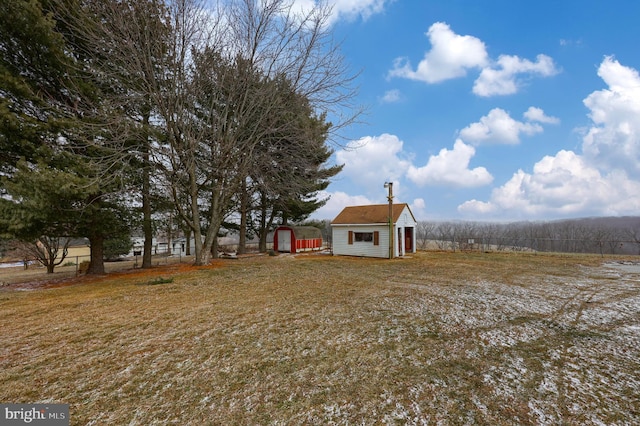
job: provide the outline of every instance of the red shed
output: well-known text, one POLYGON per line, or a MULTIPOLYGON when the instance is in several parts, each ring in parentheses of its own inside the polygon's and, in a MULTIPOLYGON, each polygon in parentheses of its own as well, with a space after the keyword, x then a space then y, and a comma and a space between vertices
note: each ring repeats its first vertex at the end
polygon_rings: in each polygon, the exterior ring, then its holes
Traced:
POLYGON ((309 226, 279 226, 274 233, 274 251, 278 252, 295 253, 312 250, 318 250, 322 248, 322 235, 320 229, 309 226))

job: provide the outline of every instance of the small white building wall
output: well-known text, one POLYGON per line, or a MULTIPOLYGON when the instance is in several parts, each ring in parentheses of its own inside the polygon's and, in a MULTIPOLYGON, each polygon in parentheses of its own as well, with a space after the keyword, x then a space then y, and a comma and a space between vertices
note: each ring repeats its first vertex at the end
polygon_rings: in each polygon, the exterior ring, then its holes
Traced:
MULTIPOLYGON (((372 224, 367 225, 353 224, 348 225, 332 225, 332 233, 333 255, 341 255, 371 257, 385 258, 389 258, 389 228, 387 224, 376 225, 372 224), (379 245, 375 246, 372 242, 358 242, 354 241, 352 245, 348 244, 348 235, 349 231, 358 232, 379 232, 379 245)), ((394 236, 393 247, 394 257, 416 252, 416 231, 417 223, 409 211, 405 206, 393 228, 394 236), (407 250, 405 236, 408 228, 412 228, 411 233, 412 242, 411 245, 411 250, 407 250)))
POLYGON ((416 231, 417 223, 407 208, 405 206, 394 227, 394 234, 395 238, 400 237, 400 244, 398 244, 398 240, 394 241, 394 256, 399 256, 408 253, 416 253, 416 231), (411 246, 411 250, 407 250, 405 237, 406 233, 406 228, 413 228, 411 232, 412 243, 411 246))
POLYGON ((332 225, 333 255, 340 255, 370 257, 388 258, 389 249, 388 226, 364 225, 332 225), (379 244, 375 245, 371 242, 359 242, 353 241, 353 244, 348 244, 348 235, 349 231, 358 232, 379 232, 379 244))
MULTIPOLYGON (((171 247, 168 247, 166 240, 160 241, 154 237, 152 240, 152 255, 161 254, 175 256, 184 256, 186 253, 186 239, 181 237, 173 239, 171 242, 171 247)), ((140 238, 132 238, 133 246, 127 257, 133 257, 137 251, 138 252, 142 253, 144 249, 144 238, 138 237, 140 238)), ((191 252, 193 253, 195 249, 195 240, 191 237, 190 244, 191 252)))

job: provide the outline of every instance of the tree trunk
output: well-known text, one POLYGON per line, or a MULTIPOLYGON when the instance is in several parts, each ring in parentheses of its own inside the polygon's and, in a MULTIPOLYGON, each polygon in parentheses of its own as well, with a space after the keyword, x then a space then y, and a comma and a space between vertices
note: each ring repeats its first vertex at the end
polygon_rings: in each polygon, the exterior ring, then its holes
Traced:
POLYGON ((55 251, 51 245, 45 245, 45 249, 47 250, 48 254, 46 261, 47 274, 52 274, 54 273, 55 265, 55 260, 57 256, 57 249, 56 247, 55 251))
POLYGON ((267 218, 268 214, 267 203, 267 198, 264 192, 261 196, 261 211, 259 235, 259 252, 264 253, 267 251, 267 236, 275 218, 274 212, 272 211, 270 216, 267 218))
POLYGON ((267 212, 263 202, 263 206, 261 209, 260 225, 259 234, 259 252, 264 254, 267 250, 267 240, 268 228, 266 224, 267 220, 266 219, 267 212))
POLYGON ((185 248, 185 255, 190 257, 191 253, 191 247, 190 243, 192 233, 190 228, 186 227, 183 230, 186 242, 185 243, 186 247, 185 248))
POLYGON ((267 250, 267 234, 269 234, 265 231, 260 231, 259 244, 259 252, 264 254, 267 250))
POLYGON ((221 224, 219 223, 211 223, 206 236, 204 245, 202 251, 203 255, 201 264, 208 264, 211 259, 218 259, 218 234, 220 230, 221 224))
POLYGON ((211 210, 209 218, 209 227, 208 227, 202 252, 202 264, 207 264, 211 258, 216 259, 218 258, 218 234, 222 225, 221 204, 221 198, 218 187, 214 187, 211 196, 211 210))
POLYGON ((103 251, 104 235, 101 233, 97 233, 89 236, 90 244, 90 254, 91 252, 90 262, 86 275, 104 275, 105 273, 104 263, 103 256, 103 251))
POLYGON ((195 162, 192 162, 189 166, 188 172, 189 176, 189 195, 191 215, 192 219, 191 223, 191 227, 194 237, 195 255, 194 264, 199 266, 208 262, 209 254, 203 250, 202 232, 200 222, 200 214, 198 202, 197 202, 199 194, 195 166, 195 162))
POLYGON ((54 247, 50 240, 43 241, 41 238, 40 241, 47 253, 44 257, 44 261, 47 269, 47 274, 53 274, 55 267, 55 262, 57 255, 57 247, 54 247))
POLYGON ((248 207, 249 199, 247 191, 247 183, 245 178, 242 182, 240 195, 241 199, 240 202, 240 209, 239 213, 240 215, 239 238, 238 246, 237 251, 238 254, 246 254, 246 244, 247 222, 248 207))
POLYGON ((142 199, 143 221, 144 245, 143 251, 142 268, 151 268, 152 264, 152 253, 153 235, 151 211, 150 188, 150 173, 149 168, 150 164, 149 149, 148 130, 150 113, 147 108, 143 114, 143 127, 142 144, 143 160, 142 183, 142 199))

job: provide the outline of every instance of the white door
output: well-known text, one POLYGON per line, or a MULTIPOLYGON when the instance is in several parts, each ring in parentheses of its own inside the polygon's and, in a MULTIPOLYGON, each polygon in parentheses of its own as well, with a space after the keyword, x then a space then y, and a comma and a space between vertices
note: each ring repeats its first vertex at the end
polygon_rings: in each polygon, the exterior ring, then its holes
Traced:
POLYGON ((278 237, 278 251, 281 252, 291 252, 291 231, 289 230, 278 230, 277 239, 278 237))

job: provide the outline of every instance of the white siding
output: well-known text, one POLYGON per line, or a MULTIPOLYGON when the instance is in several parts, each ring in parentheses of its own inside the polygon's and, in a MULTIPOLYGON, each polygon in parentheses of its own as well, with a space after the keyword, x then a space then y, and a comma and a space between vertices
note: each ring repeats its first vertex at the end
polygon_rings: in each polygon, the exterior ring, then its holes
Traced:
MULTIPOLYGON (((333 255, 341 255, 385 258, 389 258, 389 228, 387 225, 363 224, 353 224, 349 225, 332 225, 332 233, 333 255), (377 246, 370 242, 359 242, 353 241, 353 244, 348 244, 348 239, 349 231, 358 232, 379 232, 379 243, 377 246)), ((402 254, 406 254, 406 250, 404 238, 406 234, 406 228, 413 228, 412 233, 412 252, 415 252, 416 246, 416 229, 417 223, 406 206, 405 206, 393 228, 394 236, 393 247, 394 257, 400 255, 399 245, 402 245, 402 254), (398 241, 399 228, 402 240, 398 241)))
MULTIPOLYGON (((401 229, 402 241, 401 240, 403 255, 409 252, 405 246, 405 242, 404 240, 406 233, 405 228, 413 228, 412 235, 412 249, 410 252, 416 252, 416 232, 417 222, 413 218, 409 210, 405 207, 399 217, 394 227, 396 239, 398 235, 398 229, 401 229)), ((394 241, 394 255, 396 256, 400 255, 399 250, 399 246, 398 241, 394 241)))
POLYGON ((417 226, 417 222, 413 220, 412 216, 406 207, 405 207, 402 212, 396 223, 397 228, 398 227, 415 227, 417 226))
POLYGON ((333 255, 341 255, 388 258, 389 249, 388 226, 363 225, 333 225, 332 230, 333 255), (358 232, 379 232, 379 245, 374 245, 373 242, 359 242, 353 241, 353 244, 348 244, 348 235, 349 231, 358 232))

